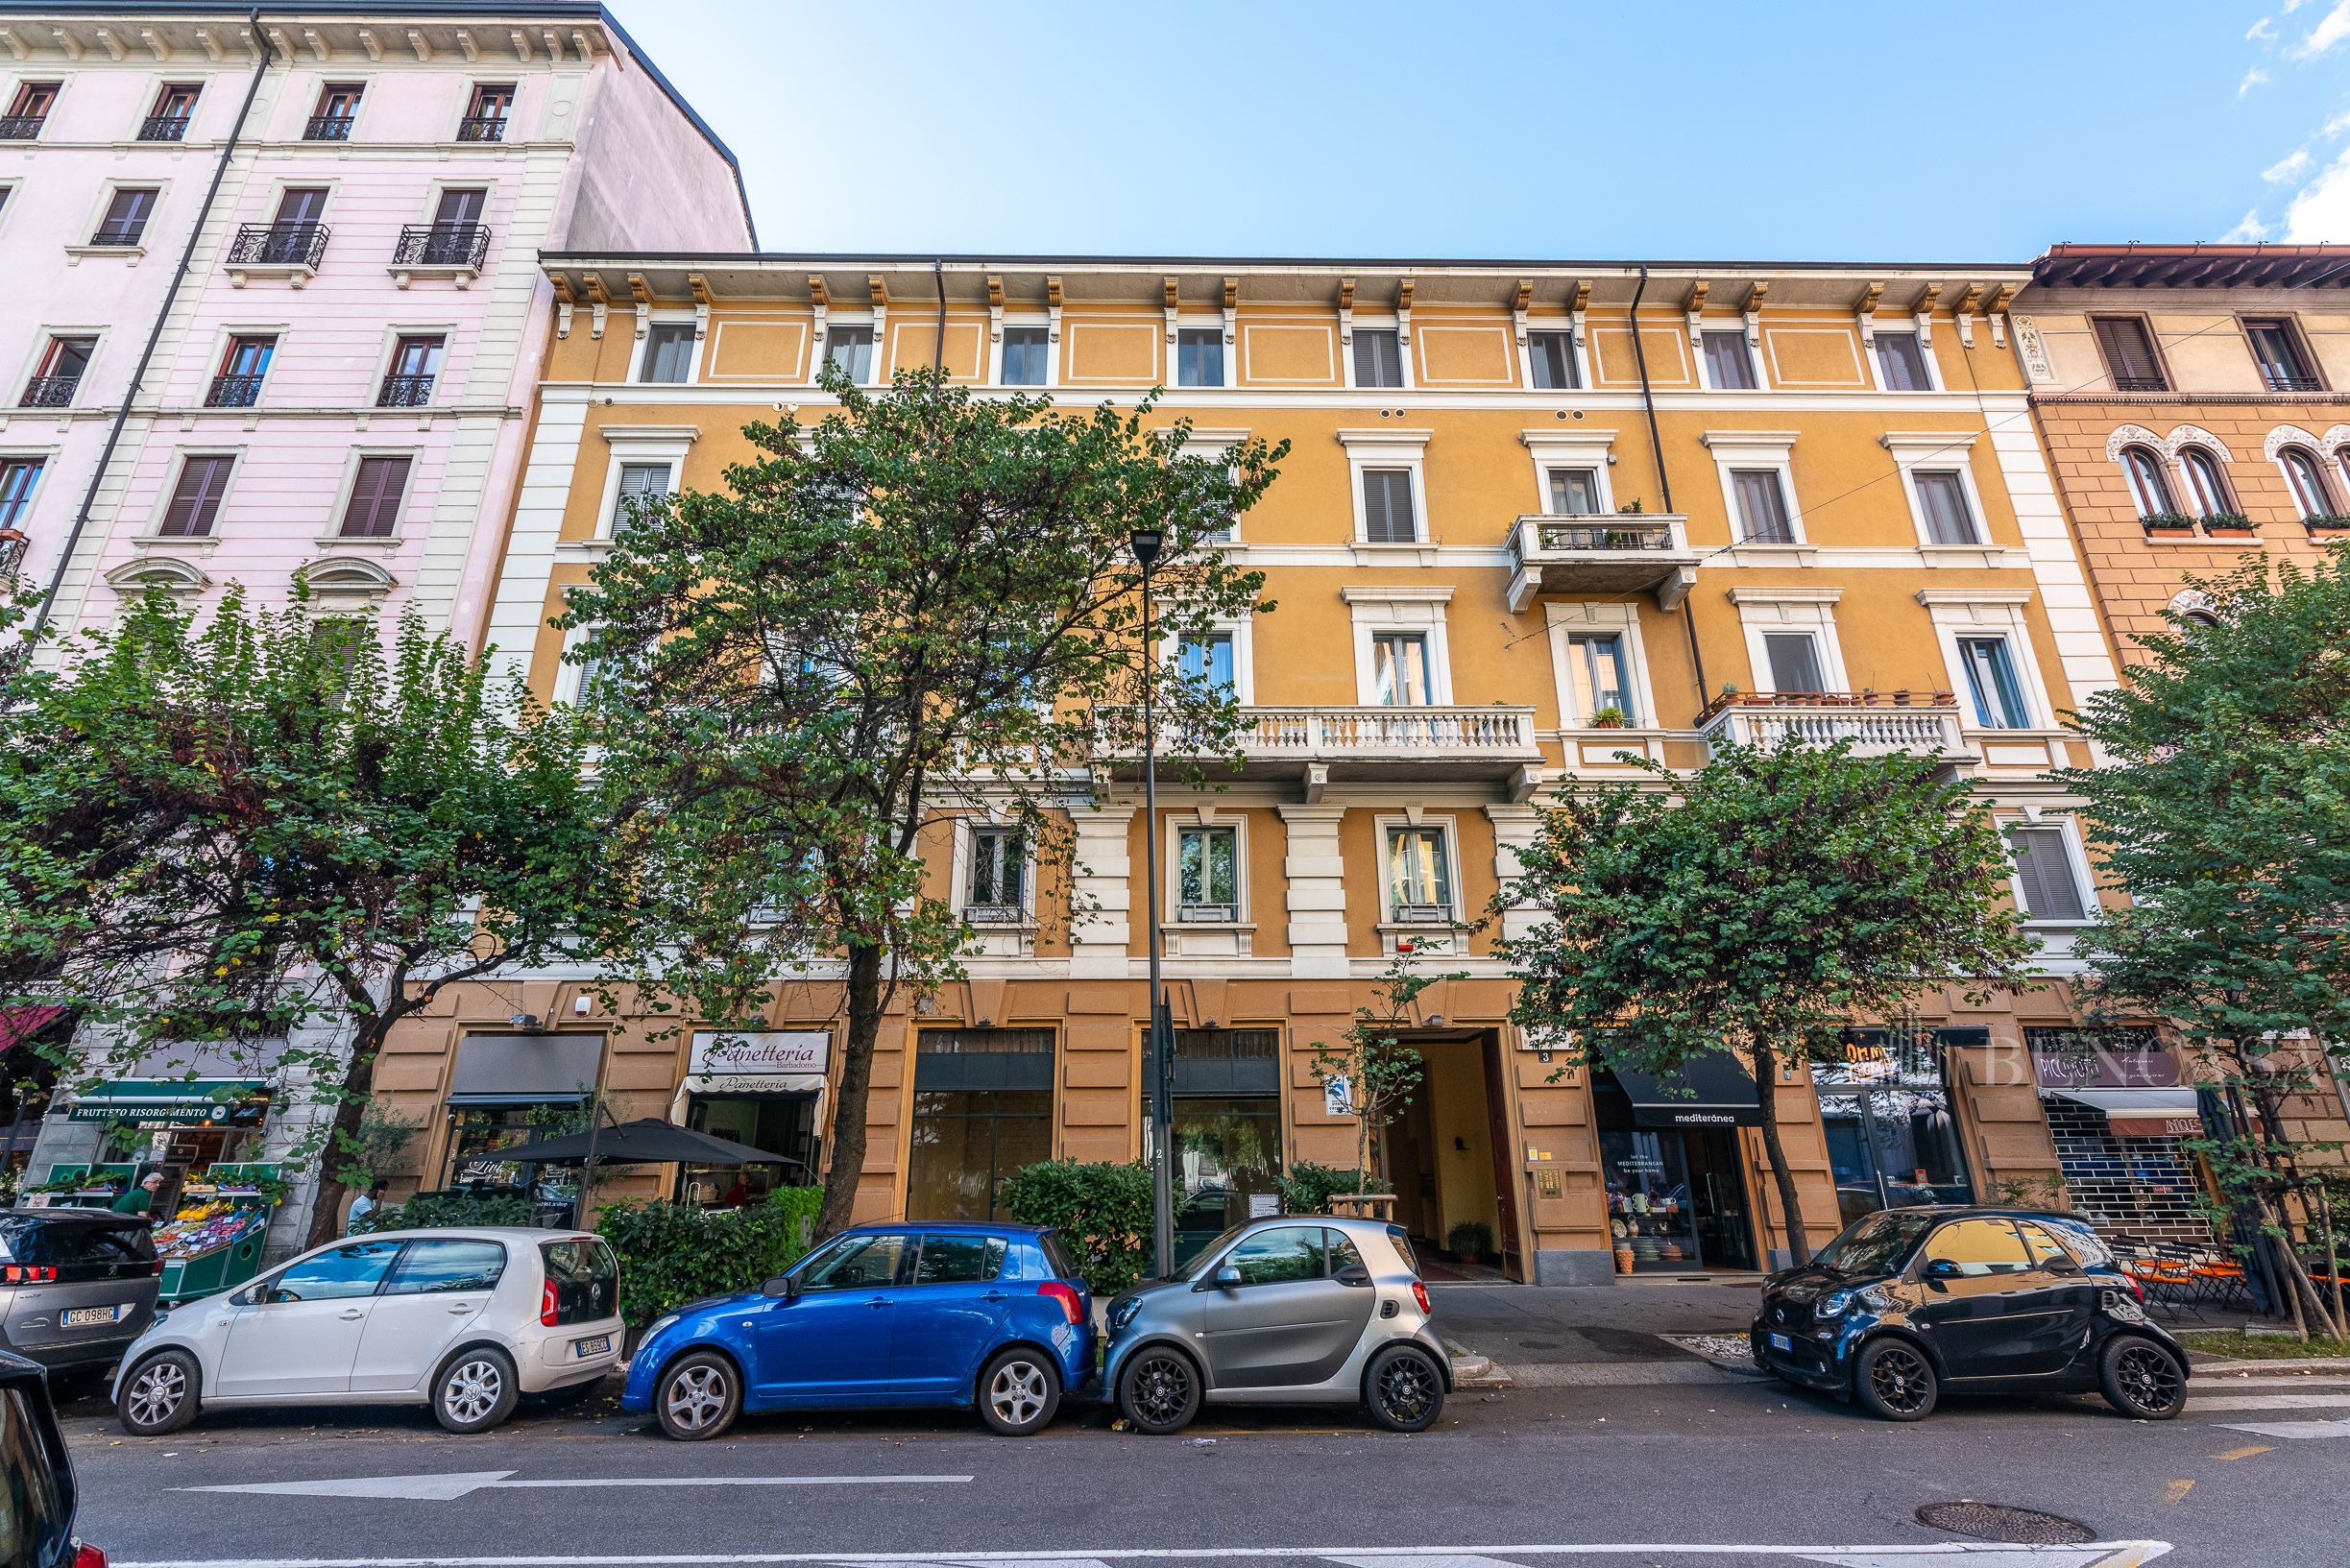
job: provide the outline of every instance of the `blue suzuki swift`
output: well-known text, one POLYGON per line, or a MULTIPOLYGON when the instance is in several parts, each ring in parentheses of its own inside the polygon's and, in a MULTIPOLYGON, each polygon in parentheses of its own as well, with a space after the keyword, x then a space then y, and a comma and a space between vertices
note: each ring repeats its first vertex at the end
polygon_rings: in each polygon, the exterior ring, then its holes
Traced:
POLYGON ((836 1236, 759 1291, 695 1302, 652 1323, 628 1363, 622 1409, 655 1413, 666 1435, 684 1440, 710 1438, 727 1430, 742 1411, 975 1405, 996 1432, 1025 1435, 1050 1423, 1064 1391, 1080 1387, 1095 1365, 1090 1291, 1054 1232, 1027 1226, 943 1222, 859 1226, 836 1236))

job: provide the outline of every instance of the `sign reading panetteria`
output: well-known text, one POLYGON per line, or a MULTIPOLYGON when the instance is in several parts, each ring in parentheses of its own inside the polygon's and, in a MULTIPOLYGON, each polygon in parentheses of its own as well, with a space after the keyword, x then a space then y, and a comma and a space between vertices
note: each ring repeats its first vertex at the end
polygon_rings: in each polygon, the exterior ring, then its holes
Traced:
POLYGON ((691 1039, 687 1088, 696 1094, 713 1095, 819 1090, 829 1063, 830 1031, 696 1031, 691 1039))

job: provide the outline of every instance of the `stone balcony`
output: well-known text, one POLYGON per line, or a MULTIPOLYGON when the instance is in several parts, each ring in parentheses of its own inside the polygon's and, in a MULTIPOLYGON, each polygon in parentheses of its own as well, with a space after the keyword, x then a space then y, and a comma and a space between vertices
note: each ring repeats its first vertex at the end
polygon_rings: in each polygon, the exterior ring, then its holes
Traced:
MULTIPOLYGON (((1530 707, 1277 706, 1243 708, 1237 740, 1241 762, 1236 776, 1245 779, 1295 779, 1303 783, 1308 802, 1319 800, 1324 786, 1333 782, 1390 781, 1507 781, 1514 798, 1524 799, 1538 784, 1546 759, 1536 737, 1535 710, 1530 707)), ((1139 774, 1140 717, 1132 709, 1105 715, 1104 742, 1122 778, 1139 774)), ((1187 756, 1183 736, 1162 733, 1158 744, 1163 760, 1187 756)), ((1210 777, 1230 776, 1210 762, 1210 777)))
POLYGON ((1848 693, 1776 692, 1729 693, 1715 699, 1699 716, 1698 727, 1711 756, 1732 742, 1770 749, 1790 734, 1815 745, 1849 741, 1855 756, 1880 756, 1902 751, 1938 759, 1949 772, 1981 760, 1968 749, 1961 728, 1961 711, 1954 692, 1848 693))
POLYGON ((1598 516, 1529 515, 1518 518, 1510 536, 1515 565, 1508 595, 1512 613, 1522 613, 1539 594, 1579 597, 1634 592, 1651 593, 1662 610, 1675 610, 1694 583, 1700 554, 1686 543, 1684 518, 1671 515, 1617 514, 1598 516))

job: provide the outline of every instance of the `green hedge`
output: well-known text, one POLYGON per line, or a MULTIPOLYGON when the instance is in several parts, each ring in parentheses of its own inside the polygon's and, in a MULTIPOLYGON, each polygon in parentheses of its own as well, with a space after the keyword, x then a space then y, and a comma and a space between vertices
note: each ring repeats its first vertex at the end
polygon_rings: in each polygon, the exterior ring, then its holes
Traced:
POLYGON ((1276 1178, 1284 1214, 1332 1214, 1331 1197, 1342 1194, 1392 1192, 1392 1184, 1377 1176, 1366 1176, 1357 1170, 1342 1170, 1301 1161, 1276 1178))
POLYGON ((1148 1166, 1138 1163, 1083 1164, 1068 1160, 1034 1164, 1015 1170, 1005 1180, 1004 1196, 1013 1218, 1023 1223, 1054 1228, 1076 1258, 1091 1290, 1099 1295, 1114 1294, 1146 1276, 1151 1257, 1153 1226, 1152 1177, 1148 1166))
POLYGON ((619 1258, 621 1310, 628 1327, 638 1331, 665 1314, 690 1301, 755 1290, 805 1254, 823 1193, 817 1188, 785 1188, 774 1191, 765 1201, 742 1210, 706 1210, 663 1200, 611 1205, 603 1211, 597 1226, 619 1258))
POLYGON ((443 1192, 417 1194, 400 1204, 381 1207, 351 1226, 351 1234, 405 1229, 495 1226, 528 1226, 534 1222, 532 1205, 521 1195, 471 1194, 443 1192))

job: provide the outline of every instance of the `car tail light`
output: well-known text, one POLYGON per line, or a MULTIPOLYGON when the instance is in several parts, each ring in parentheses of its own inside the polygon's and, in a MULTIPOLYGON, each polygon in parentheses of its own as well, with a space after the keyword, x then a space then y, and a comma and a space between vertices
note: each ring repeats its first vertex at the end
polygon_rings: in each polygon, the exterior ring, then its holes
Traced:
POLYGON ((1036 1293, 1055 1300, 1060 1306, 1069 1323, 1075 1325, 1083 1321, 1083 1306, 1078 1291, 1069 1285, 1056 1281, 1049 1281, 1038 1286, 1036 1293))
POLYGON ((543 1283, 540 1315, 540 1320, 544 1326, 558 1326, 559 1311, 557 1292, 553 1282, 549 1280, 543 1283))
POLYGON ((102 1550, 90 1544, 77 1540, 72 1543, 75 1549, 71 1568, 108 1568, 108 1558, 102 1550))
POLYGON ((1418 1308, 1425 1315, 1433 1312, 1424 1284, 1416 1278, 1411 1285, 1418 1308))
POLYGON ((55 1282, 59 1276, 55 1266, 45 1266, 11 1265, 0 1270, 0 1283, 12 1284, 55 1282))
POLYGON ((166 1260, 159 1256, 154 1261, 152 1272, 156 1277, 163 1274, 165 1270, 166 1260))

